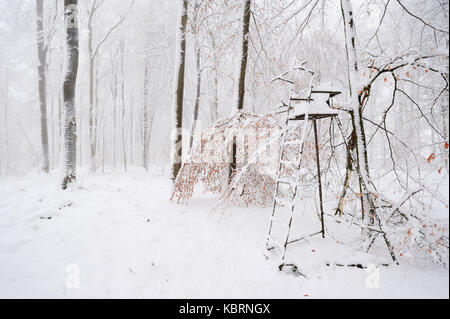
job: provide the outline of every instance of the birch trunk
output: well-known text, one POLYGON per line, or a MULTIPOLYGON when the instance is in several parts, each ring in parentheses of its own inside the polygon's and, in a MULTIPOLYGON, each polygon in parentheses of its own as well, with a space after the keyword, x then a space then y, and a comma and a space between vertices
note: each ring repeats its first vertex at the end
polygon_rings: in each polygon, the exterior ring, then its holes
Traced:
POLYGON ((62 189, 66 189, 68 185, 76 180, 76 115, 75 94, 78 66, 79 49, 78 30, 78 0, 65 0, 64 3, 67 54, 65 64, 66 69, 63 87, 63 96, 65 112, 64 152, 64 177, 62 183, 62 189))

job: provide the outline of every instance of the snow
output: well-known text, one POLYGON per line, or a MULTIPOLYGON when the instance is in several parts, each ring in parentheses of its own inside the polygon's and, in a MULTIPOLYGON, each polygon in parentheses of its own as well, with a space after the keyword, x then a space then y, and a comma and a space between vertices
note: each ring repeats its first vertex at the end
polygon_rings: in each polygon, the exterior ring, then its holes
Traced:
MULTIPOLYGON (((298 101, 295 106, 294 115, 315 114, 339 114, 339 111, 331 108, 328 104, 328 100, 330 99, 330 94, 317 92, 317 91, 336 92, 341 92, 344 90, 335 83, 329 81, 325 81, 320 83, 312 89, 311 97, 312 101, 298 101)), ((300 98, 301 96, 296 97, 300 98)))
POLYGON ((330 108, 326 103, 328 96, 327 94, 315 94, 313 93, 310 97, 314 100, 310 102, 303 101, 295 106, 294 115, 315 114, 339 114, 337 110, 330 108))
POLYGON ((154 167, 149 174, 137 169, 122 173, 95 174, 79 171, 78 184, 66 191, 59 190, 58 174, 20 177, 7 176, 0 179, 0 298, 20 297, 25 298, 243 298, 391 298, 405 297, 449 298, 448 270, 422 260, 379 268, 379 288, 368 288, 367 281, 378 273, 359 268, 332 266, 337 263, 353 263, 372 264, 391 263, 382 243, 367 254, 356 251, 350 243, 351 234, 341 232, 349 228, 348 224, 327 220, 327 239, 317 237, 292 246, 289 252, 309 279, 279 272, 274 261, 266 260, 263 253, 271 208, 215 208, 218 198, 197 191, 188 207, 168 202, 172 183, 154 167), (79 273, 79 287, 68 285, 70 276, 79 273))

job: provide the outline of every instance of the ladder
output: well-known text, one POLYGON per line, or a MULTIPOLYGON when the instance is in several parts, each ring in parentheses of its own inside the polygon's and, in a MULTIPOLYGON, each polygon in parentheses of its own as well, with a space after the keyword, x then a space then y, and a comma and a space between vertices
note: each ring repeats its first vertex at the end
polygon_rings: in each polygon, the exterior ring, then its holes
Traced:
POLYGON ((306 137, 310 131, 312 126, 312 121, 308 121, 307 114, 304 121, 293 121, 290 111, 294 108, 290 105, 293 100, 291 90, 285 123, 285 131, 283 132, 276 183, 275 192, 273 200, 272 213, 266 243, 266 256, 269 257, 269 252, 278 249, 281 253, 281 260, 278 267, 281 272, 285 268, 289 268, 294 272, 299 273, 298 267, 295 263, 286 261, 286 253, 288 245, 301 241, 309 237, 321 234, 324 235, 324 228, 322 219, 322 229, 314 233, 296 238, 291 240, 291 233, 294 217, 295 206, 294 202, 296 198, 299 187, 307 187, 314 184, 301 184, 300 181, 305 178, 307 174, 301 174, 302 162, 306 137), (287 153, 285 149, 294 147, 294 158, 287 158, 287 153), (281 231, 281 237, 276 237, 274 233, 277 228, 281 231), (288 166, 295 173, 289 174, 288 166), (283 190, 283 186, 287 186, 287 190, 283 190), (299 123, 304 123, 302 128, 299 123), (283 211, 283 215, 280 211, 283 211))

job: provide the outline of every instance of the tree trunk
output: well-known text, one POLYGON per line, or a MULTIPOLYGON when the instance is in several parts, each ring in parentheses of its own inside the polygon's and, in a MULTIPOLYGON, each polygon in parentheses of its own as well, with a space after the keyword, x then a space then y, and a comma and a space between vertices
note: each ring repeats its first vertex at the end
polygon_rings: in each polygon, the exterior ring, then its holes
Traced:
POLYGON ((190 138, 190 142, 189 146, 191 150, 192 149, 193 141, 195 132, 197 128, 198 115, 199 111, 200 100, 201 88, 201 68, 200 63, 201 53, 200 46, 198 42, 198 39, 196 39, 195 49, 196 53, 196 59, 197 79, 196 96, 194 108, 194 112, 193 123, 190 138))
MULTIPOLYGON (((237 100, 237 110, 243 110, 245 93, 245 83, 246 71, 248 56, 248 46, 249 30, 250 18, 251 0, 245 0, 244 9, 243 22, 242 45, 242 50, 241 61, 238 85, 237 100)), ((236 155, 236 149, 237 149, 235 136, 233 139, 230 169, 229 176, 229 180, 237 166, 236 155)))
MULTIPOLYGON (((352 149, 347 150, 352 153, 354 147, 356 151, 356 155, 358 176, 361 195, 361 202, 362 216, 364 219, 365 209, 365 199, 362 195, 363 184, 366 188, 370 186, 370 180, 366 141, 364 125, 363 121, 362 108, 360 97, 362 93, 361 81, 359 73, 356 51, 356 33, 352 8, 350 0, 341 0, 341 8, 344 21, 344 28, 346 44, 346 49, 349 68, 349 83, 351 95, 351 121, 353 129, 351 140, 352 149)), ((338 207, 339 211, 343 207, 338 207)), ((341 201, 344 199, 341 195, 341 201)), ((345 197, 345 189, 343 193, 345 197)), ((347 164, 347 169, 350 167, 347 164)))
POLYGON ((48 139, 47 116, 47 80, 46 71, 47 49, 45 42, 43 23, 43 11, 44 7, 43 0, 36 0, 37 18, 37 49, 39 62, 38 67, 38 82, 39 90, 40 110, 41 132, 41 138, 43 159, 42 166, 43 170, 48 173, 49 171, 49 150, 48 139))
POLYGON ((5 130, 5 169, 7 173, 9 169, 9 146, 8 125, 8 112, 9 104, 8 106, 9 94, 9 70, 7 65, 6 68, 6 83, 5 104, 4 116, 5 130))
POLYGON ((148 151, 149 153, 147 141, 149 133, 149 66, 147 62, 146 64, 144 74, 144 99, 142 123, 142 165, 148 172, 148 151))
POLYGON ((237 108, 239 111, 243 109, 245 93, 245 84, 246 70, 248 58, 248 46, 249 30, 250 18, 251 0, 246 0, 245 3, 243 22, 242 47, 242 51, 240 71, 238 85, 238 93, 237 108))
MULTIPOLYGON (((97 138, 95 114, 96 113, 94 101, 94 58, 89 58, 89 137, 90 159, 90 171, 95 172, 97 167, 96 158, 96 142, 97 138)), ((91 34, 89 37, 91 41, 91 34)), ((91 44, 89 46, 91 49, 91 44)), ((91 51, 89 54, 91 55, 91 51)))
POLYGON ((182 129, 183 107, 184 85, 185 61, 186 37, 187 15, 188 0, 180 0, 182 1, 181 5, 179 23, 179 33, 177 41, 178 48, 176 54, 176 61, 178 61, 175 66, 175 80, 176 90, 175 95, 176 99, 175 106, 173 136, 171 140, 172 144, 171 158, 172 166, 172 172, 171 177, 173 181, 175 180, 181 167, 182 155, 182 129))
POLYGON ((89 13, 88 26, 88 44, 89 66, 89 138, 90 160, 90 168, 91 172, 95 172, 96 168, 96 137, 95 116, 94 93, 94 68, 95 58, 93 48, 93 40, 92 19, 95 12, 95 7, 96 1, 94 1, 91 9, 89 13))
POLYGON ((213 123, 217 121, 219 116, 218 113, 219 98, 218 97, 218 80, 217 71, 215 71, 214 74, 214 85, 213 101, 211 113, 211 122, 213 123))
MULTIPOLYGON (((443 151, 443 163, 447 169, 448 172, 449 168, 449 151, 448 147, 449 139, 449 107, 448 103, 449 99, 449 93, 448 88, 444 94, 443 102, 441 102, 441 112, 443 130, 444 142, 447 147, 448 148, 440 146, 443 151)), ((447 64, 446 68, 445 79, 448 84, 449 82, 449 65, 447 64)), ((447 51, 449 47, 449 41, 447 37, 446 43, 447 51)))
POLYGON ((218 96, 218 79, 217 70, 219 63, 217 56, 216 49, 215 34, 214 36, 213 32, 209 31, 209 35, 211 40, 212 46, 213 55, 214 63, 214 68, 213 89, 213 102, 211 105, 210 114, 211 124, 218 120, 218 104, 219 103, 218 96))
MULTIPOLYGON (((98 98, 99 76, 99 64, 95 69, 94 101, 94 145, 95 155, 93 159, 92 156, 92 151, 91 154, 91 169, 92 167, 92 163, 94 163, 95 164, 94 169, 96 169, 98 165, 98 151, 100 142, 99 131, 99 107, 98 98)), ((102 120, 104 120, 104 109, 103 107, 102 116, 102 120)))
POLYGON ((62 183, 62 189, 66 189, 68 185, 76 180, 76 114, 75 95, 78 65, 79 50, 78 29, 78 0, 64 0, 64 6, 66 33, 67 57, 66 62, 66 72, 63 87, 63 94, 65 113, 64 151, 64 177, 62 183))
POLYGON ((122 135, 122 145, 123 159, 124 169, 126 172, 127 168, 126 144, 125 127, 125 80, 124 76, 125 74, 124 69, 124 65, 125 45, 123 41, 121 44, 121 93, 122 115, 121 131, 122 135))
POLYGON ((356 147, 359 169, 364 178, 369 180, 369 176, 367 154, 365 139, 364 125, 362 115, 362 106, 359 97, 362 93, 357 91, 364 89, 360 85, 360 79, 356 51, 356 34, 353 13, 350 0, 341 0, 342 8, 343 6, 344 23, 346 34, 346 43, 348 54, 348 60, 350 67, 349 74, 350 82, 352 89, 351 99, 353 116, 352 124, 355 131, 356 139, 356 147))
POLYGON ((117 97, 118 93, 117 82, 117 71, 116 66, 114 63, 113 56, 111 59, 112 72, 111 77, 111 84, 110 84, 113 102, 113 151, 113 167, 116 167, 117 163, 117 97))
POLYGON ((55 115, 54 117, 55 108, 55 104, 54 98, 52 95, 51 102, 51 164, 50 168, 53 169, 55 166, 55 161, 56 163, 55 156, 55 127, 54 123, 55 115))
POLYGON ((134 140, 133 129, 134 131, 134 119, 133 100, 133 92, 131 92, 130 95, 130 166, 133 166, 134 162, 133 146, 134 140))

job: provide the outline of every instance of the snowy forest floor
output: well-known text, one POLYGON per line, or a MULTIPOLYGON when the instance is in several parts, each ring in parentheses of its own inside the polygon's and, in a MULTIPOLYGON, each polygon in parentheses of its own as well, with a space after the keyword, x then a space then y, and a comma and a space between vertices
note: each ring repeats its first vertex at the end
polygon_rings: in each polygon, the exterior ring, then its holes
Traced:
MULTIPOLYGON (((327 266, 327 263, 379 263, 390 262, 387 254, 379 254, 381 245, 370 254, 359 253, 352 245, 345 245, 328 236, 325 240, 318 238, 297 245, 291 252, 298 252, 300 269, 307 273, 307 278, 279 272, 274 264, 266 260, 263 251, 271 208, 241 208, 231 207, 225 210, 213 210, 218 198, 197 191, 188 207, 168 202, 172 183, 157 172, 149 173, 135 169, 126 173, 96 174, 80 174, 77 187, 67 191, 59 190, 58 174, 21 177, 5 177, 0 180, 0 298, 268 298, 449 298, 449 272, 441 267, 422 260, 379 268, 379 288, 369 288, 366 283, 371 273, 364 268, 327 266), (79 288, 66 288, 67 277, 72 275, 79 272, 79 288)), ((330 225, 337 222, 327 221, 330 225)))

